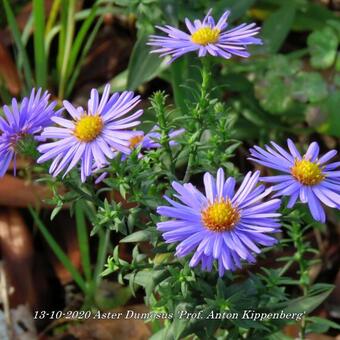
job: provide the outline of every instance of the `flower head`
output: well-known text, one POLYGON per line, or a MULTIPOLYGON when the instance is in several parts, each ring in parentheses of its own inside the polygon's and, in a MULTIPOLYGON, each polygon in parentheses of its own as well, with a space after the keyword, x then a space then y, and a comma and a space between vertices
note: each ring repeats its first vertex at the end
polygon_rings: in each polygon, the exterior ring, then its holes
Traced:
POLYGON ((152 53, 159 53, 163 56, 170 55, 172 58, 170 62, 189 52, 197 51, 199 57, 203 57, 208 53, 213 56, 217 56, 228 59, 234 55, 242 57, 249 57, 249 53, 247 50, 247 45, 256 44, 262 44, 261 39, 253 37, 258 34, 260 29, 255 23, 249 24, 242 24, 230 30, 226 30, 228 25, 227 21, 230 11, 225 11, 216 24, 211 14, 211 9, 202 21, 197 19, 192 22, 187 18, 184 20, 189 33, 184 32, 174 27, 167 25, 163 27, 157 26, 157 28, 166 33, 167 37, 155 35, 151 35, 148 44, 157 48, 152 53))
POLYGON ((272 187, 276 192, 275 196, 291 196, 287 206, 290 208, 294 206, 298 198, 304 203, 308 203, 309 209, 314 219, 321 222, 325 222, 325 213, 323 208, 321 202, 330 207, 340 209, 340 186, 339 182, 340 178, 340 171, 334 171, 340 166, 340 162, 336 162, 327 164, 329 160, 335 156, 337 152, 336 150, 331 150, 321 157, 319 157, 319 145, 315 142, 310 144, 306 153, 302 157, 292 141, 288 138, 288 152, 272 141, 273 147, 266 145, 265 150, 257 146, 250 149, 251 155, 249 159, 267 167, 283 172, 285 175, 271 176, 261 178, 262 182, 277 183, 272 187))
POLYGON ((7 105, 3 106, 4 117, 0 117, 0 177, 4 176, 12 159, 14 162, 14 174, 16 171, 16 167, 15 163, 16 157, 16 149, 20 141, 27 136, 33 136, 36 140, 41 139, 37 135, 43 128, 51 123, 51 118, 55 116, 59 115, 60 111, 55 112, 54 109, 56 105, 56 102, 49 103, 49 99, 50 95, 47 91, 43 93, 39 88, 37 92, 33 89, 29 97, 25 97, 19 105, 16 99, 12 99, 12 106, 10 109, 7 105))
MULTIPOLYGON (((148 133, 144 135, 143 131, 137 132, 135 136, 131 138, 130 143, 130 147, 134 148, 135 147, 140 146, 145 149, 150 149, 162 147, 161 146, 159 142, 161 138, 161 135, 159 127, 156 124, 148 133)), ((181 128, 183 129, 172 130, 170 131, 168 136, 170 140, 169 143, 170 146, 174 146, 178 143, 173 139, 182 134, 185 132, 185 129, 181 128)))
POLYGON ((139 110, 128 116, 125 115, 134 108, 140 101, 139 96, 135 97, 133 92, 114 93, 110 98, 110 85, 106 85, 103 92, 101 99, 99 99, 98 90, 92 89, 87 111, 81 107, 75 108, 72 104, 67 101, 63 102, 65 108, 71 117, 71 120, 55 116, 52 120, 61 127, 46 127, 41 135, 46 138, 58 139, 56 141, 44 144, 39 146, 38 151, 43 154, 37 161, 40 163, 53 159, 50 169, 50 173, 55 177, 66 168, 65 175, 81 161, 81 178, 83 182, 91 175, 94 169, 99 169, 107 164, 107 159, 112 159, 115 155, 114 149, 128 155, 131 151, 129 145, 129 140, 135 133, 129 129, 141 123, 135 119, 142 115, 143 110, 139 110))
POLYGON ((225 182, 223 169, 218 169, 216 181, 208 172, 204 176, 205 196, 191 184, 180 184, 173 181, 172 186, 176 192, 175 196, 181 203, 175 201, 166 196, 164 196, 171 206, 159 206, 157 212, 161 215, 172 218, 172 220, 158 223, 156 228, 161 231, 167 243, 181 242, 176 247, 176 256, 183 257, 194 251, 190 264, 192 268, 201 262, 202 268, 211 271, 214 260, 218 262, 219 275, 223 276, 226 270, 234 270, 241 267, 241 259, 250 262, 255 262, 254 253, 261 252, 256 244, 270 246, 276 243, 276 239, 265 234, 279 231, 280 224, 277 218, 281 215, 275 211, 280 207, 280 199, 272 199, 262 203, 262 199, 270 193, 271 189, 265 190, 263 185, 257 186, 260 172, 248 173, 235 193, 235 178, 229 177, 225 182))
MULTIPOLYGON (((146 134, 142 131, 133 131, 129 140, 129 146, 131 150, 136 149, 134 148, 140 147, 145 150, 152 149, 160 148, 162 146, 159 142, 161 138, 161 134, 158 132, 160 128, 156 125, 146 134)), ((181 128, 183 129, 171 130, 168 136, 170 140, 169 143, 170 147, 177 145, 177 142, 173 139, 185 132, 185 129, 181 128)), ((139 153, 137 158, 142 158, 144 154, 139 153)), ((122 160, 126 160, 126 155, 122 155, 122 160)))

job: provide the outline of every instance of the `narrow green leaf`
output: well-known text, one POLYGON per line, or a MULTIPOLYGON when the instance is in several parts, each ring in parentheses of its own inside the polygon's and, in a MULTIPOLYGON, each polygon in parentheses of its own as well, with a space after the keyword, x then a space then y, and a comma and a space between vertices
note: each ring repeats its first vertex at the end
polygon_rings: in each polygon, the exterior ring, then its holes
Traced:
MULTIPOLYGON (((101 274, 104 270, 108 251, 109 251, 110 243, 110 229, 106 229, 105 233, 101 228, 98 232, 99 239, 98 252, 96 262, 96 266, 94 272, 93 279, 97 287, 98 287, 102 278, 101 274)), ((117 253, 118 251, 118 247, 116 249, 117 253)), ((116 255, 118 256, 118 252, 116 255)))
POLYGON ((225 8, 230 8, 231 13, 230 16, 229 20, 232 22, 242 17, 246 12, 255 2, 255 0, 244 0, 242 1, 236 0, 232 6, 231 7, 225 6, 225 8))
MULTIPOLYGON (((46 33, 45 46, 46 54, 49 54, 51 44, 55 37, 59 34, 59 39, 61 39, 61 35, 58 33, 61 32, 62 26, 61 24, 55 24, 54 26, 50 28, 51 29, 46 28, 46 33)), ((88 17, 91 12, 91 9, 87 9, 77 12, 74 16, 74 20, 77 22, 84 20, 88 17)), ((97 17, 101 17, 97 20, 99 21, 102 20, 101 16, 103 16, 111 13, 113 14, 115 13, 115 9, 113 9, 105 7, 99 7, 97 10, 97 17)), ((59 53, 61 49, 58 49, 58 60, 59 58, 59 53)), ((60 65, 58 63, 58 70, 59 72, 59 67, 60 65)), ((91 35, 93 31, 92 29, 91 33, 91 35)))
POLYGON ((137 41, 134 47, 129 61, 128 70, 127 88, 130 90, 135 90, 139 86, 145 82, 150 80, 158 75, 161 71, 162 58, 154 54, 150 54, 150 49, 148 45, 146 45, 148 39, 148 35, 142 35, 137 41))
POLYGON ((321 304, 330 294, 335 286, 331 286, 324 290, 318 294, 315 293, 308 296, 298 298, 282 303, 272 306, 268 308, 270 311, 281 310, 285 313, 291 313, 304 312, 307 314, 311 312, 321 304))
POLYGON ((52 5, 48 19, 46 26, 46 32, 45 30, 46 37, 54 25, 56 19, 60 8, 61 2, 61 0, 54 0, 52 5))
POLYGON ((100 17, 97 22, 87 39, 85 46, 82 48, 82 52, 77 62, 75 67, 72 71, 72 75, 67 83, 67 87, 65 93, 67 98, 71 93, 78 77, 82 66, 85 59, 90 49, 93 44, 95 38, 103 22, 103 18, 101 17, 100 17))
POLYGON ((296 11, 296 7, 293 2, 287 0, 281 8, 274 12, 267 18, 262 27, 261 34, 264 41, 264 45, 269 53, 274 53, 278 52, 285 40, 293 24, 296 11))
POLYGON ((63 206, 62 204, 63 203, 59 204, 56 206, 55 207, 52 212, 50 218, 51 222, 54 219, 61 210, 63 206))
POLYGON ((140 241, 150 241, 152 238, 154 234, 152 231, 145 229, 147 230, 141 230, 133 233, 127 236, 120 240, 121 243, 142 242, 140 241))
POLYGON ((82 277, 78 271, 64 252, 55 240, 41 220, 38 215, 33 208, 29 207, 29 210, 33 218, 35 223, 56 256, 70 273, 77 284, 82 290, 86 294, 87 288, 86 290, 86 285, 82 277))
POLYGON ((91 273, 90 252, 89 248, 88 229, 86 224, 82 201, 80 199, 75 205, 75 212, 77 231, 78 240, 81 257, 82 265, 86 280, 90 283, 92 274, 91 273))
POLYGON ((18 26, 13 12, 9 4, 8 0, 3 0, 3 4, 5 11, 8 23, 14 39, 17 48, 19 53, 19 57, 18 60, 21 58, 23 62, 24 76, 25 74, 25 81, 28 89, 27 90, 33 87, 32 74, 28 56, 21 39, 21 34, 18 26))
POLYGON ((21 39, 24 46, 25 47, 26 47, 29 40, 31 36, 33 29, 34 19, 32 13, 26 23, 25 27, 24 28, 22 31, 21 39))
POLYGON ((175 101, 176 105, 180 108, 183 113, 185 112, 187 107, 185 102, 186 100, 186 92, 180 85, 185 83, 188 78, 188 57, 184 57, 179 60, 178 60, 171 65, 171 82, 175 101))
POLYGON ((62 28, 60 33, 59 48, 58 62, 59 70, 59 87, 58 94, 59 98, 64 98, 65 90, 66 85, 68 80, 67 75, 68 65, 74 36, 75 24, 75 12, 76 0, 62 0, 62 28))
POLYGON ((80 30, 78 31, 72 46, 67 67, 67 78, 72 73, 75 65, 81 48, 84 42, 84 40, 88 38, 87 34, 95 18, 96 18, 98 6, 97 3, 96 4, 92 6, 90 14, 88 16, 81 26, 80 30))
POLYGON ((45 55, 44 39, 45 33, 45 27, 44 0, 33 0, 33 7, 34 29, 34 43, 35 65, 35 69, 36 79, 37 85, 43 88, 47 88, 47 59, 45 55))

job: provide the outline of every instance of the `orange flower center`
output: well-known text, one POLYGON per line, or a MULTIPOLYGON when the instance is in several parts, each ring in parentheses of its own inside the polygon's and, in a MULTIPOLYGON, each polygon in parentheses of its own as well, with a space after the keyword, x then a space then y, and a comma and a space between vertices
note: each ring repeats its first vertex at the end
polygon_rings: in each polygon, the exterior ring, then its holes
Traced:
POLYGON ((202 220, 206 228, 212 231, 219 232, 229 231, 233 229, 239 220, 240 218, 240 214, 237 208, 233 206, 230 200, 222 198, 223 199, 216 200, 212 203, 208 205, 208 207, 203 210, 201 214, 202 220))
POLYGON ((75 126, 74 134, 80 141, 85 142, 90 142, 97 138, 98 134, 99 136, 103 129, 104 124, 101 117, 97 115, 94 116, 90 115, 84 115, 76 124, 76 128, 75 126))
POLYGON ((294 165, 291 169, 291 173, 294 178, 295 178, 301 183, 305 185, 315 185, 320 183, 325 177, 319 165, 315 163, 305 159, 299 160, 295 159, 294 165))
POLYGON ((136 145, 137 145, 143 140, 144 136, 142 135, 136 135, 129 139, 130 144, 130 148, 132 149, 136 147, 136 145))

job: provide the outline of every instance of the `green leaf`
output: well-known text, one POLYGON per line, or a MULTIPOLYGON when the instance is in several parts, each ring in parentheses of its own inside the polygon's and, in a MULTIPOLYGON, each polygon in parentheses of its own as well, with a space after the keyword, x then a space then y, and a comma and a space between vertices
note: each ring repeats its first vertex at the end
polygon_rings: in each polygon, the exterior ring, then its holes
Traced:
POLYGON ((188 77, 188 72, 189 68, 188 63, 188 56, 184 56, 172 64, 171 65, 171 83, 175 102, 177 107, 179 107, 183 113, 185 112, 187 107, 186 104, 186 90, 182 87, 187 79, 188 77))
POLYGON ((99 308, 106 310, 120 307, 124 305, 131 299, 132 295, 131 291, 129 287, 123 287, 118 284, 112 283, 113 282, 104 281, 102 285, 96 291, 95 300, 99 308))
POLYGON ((84 21, 76 35, 71 50, 67 67, 67 77, 69 77, 72 73, 74 69, 80 50, 84 43, 85 38, 87 41, 88 37, 88 32, 91 27, 91 26, 97 15, 98 3, 95 3, 92 7, 90 12, 88 16, 84 21))
POLYGON ((91 31, 87 37, 86 42, 82 49, 81 55, 80 55, 76 64, 75 67, 71 73, 70 78, 67 85, 66 92, 66 97, 70 96, 71 93, 78 77, 82 66, 85 59, 92 45, 103 22, 103 17, 100 17, 97 21, 94 27, 91 31))
POLYGON ((328 93, 327 86, 320 73, 314 72, 300 72, 296 78, 292 86, 292 95, 297 98, 303 101, 309 101, 312 103, 318 102, 327 97, 328 93))
POLYGON ((295 299, 287 301, 289 302, 280 303, 274 306, 269 307, 270 310, 281 310, 285 313, 295 313, 304 312, 307 314, 314 310, 316 308, 329 296, 335 286, 327 285, 321 289, 321 293, 317 292, 308 296, 302 297, 295 299))
POLYGON ((53 209, 51 214, 50 218, 51 222, 57 215, 61 210, 63 206, 63 204, 60 200, 60 203, 58 202, 57 206, 53 209))
POLYGON ((74 36, 75 26, 75 20, 76 0, 62 0, 61 13, 61 18, 62 24, 59 38, 58 55, 57 59, 59 76, 59 85, 58 94, 59 98, 64 98, 65 90, 68 80, 67 74, 68 70, 68 65, 74 36))
POLYGON ((340 121, 339 117, 340 97, 340 92, 336 91, 330 95, 322 106, 322 110, 328 115, 327 123, 319 129, 319 131, 336 137, 340 137, 340 121))
POLYGON ((148 40, 148 36, 143 34, 137 41, 133 49, 129 62, 128 69, 127 88, 130 90, 135 90, 139 86, 144 83, 156 77, 165 67, 164 60, 157 55, 150 53, 150 48, 146 44, 148 40))
POLYGON ((273 334, 269 335, 268 336, 268 340, 293 340, 293 338, 289 336, 286 335, 280 331, 273 334))
POLYGON ((154 238, 155 232, 147 229, 145 230, 141 230, 133 233, 127 236, 120 240, 121 243, 130 243, 135 242, 150 241, 154 238))
POLYGON ((308 31, 313 31, 325 27, 325 23, 329 20, 337 20, 335 13, 334 13, 328 9, 323 4, 309 2, 307 6, 303 10, 299 10, 296 14, 294 25, 294 30, 303 31, 303 32, 308 31))
POLYGON ((279 114, 284 112, 289 109, 289 108, 292 103, 291 93, 289 88, 282 78, 270 75, 263 80, 263 84, 259 83, 257 84, 255 89, 256 95, 260 100, 260 103, 263 108, 271 113, 275 114, 279 114))
POLYGON ((83 270, 86 278, 87 282, 91 282, 91 270, 90 255, 88 235, 88 230, 85 219, 84 211, 85 207, 83 207, 83 203, 80 199, 75 205, 75 212, 77 232, 79 247, 80 251, 83 270))
POLYGON ((229 9, 231 13, 228 19, 228 21, 232 22, 242 17, 246 12, 255 2, 255 0, 241 0, 243 1, 235 0, 224 0, 215 6, 214 11, 219 12, 225 11, 225 9, 229 9))
POLYGON ((33 86, 31 69, 28 56, 21 39, 21 36, 19 28, 17 24, 16 19, 12 10, 9 4, 8 0, 3 0, 3 4, 5 11, 8 23, 15 42, 17 48, 19 53, 19 57, 18 60, 22 60, 23 62, 23 66, 25 77, 25 81, 29 91, 33 86))
POLYGON ((308 36, 307 42, 309 50, 311 57, 311 63, 313 67, 321 69, 325 69, 333 65, 334 61, 335 62, 339 40, 336 34, 333 29, 329 27, 325 27, 324 29, 316 31, 312 33, 308 36))
POLYGON ((38 86, 45 88, 47 87, 47 59, 45 53, 45 44, 44 40, 45 30, 45 17, 44 0, 33 0, 33 7, 34 29, 34 45, 35 65, 36 81, 38 86))
POLYGON ((265 21, 262 27, 261 35, 264 41, 264 45, 268 52, 273 53, 278 52, 285 40, 291 28, 294 21, 294 17, 296 12, 296 7, 294 3, 288 0, 280 9, 272 13, 265 21))
POLYGON ((307 330, 308 328, 308 332, 318 333, 321 334, 325 333, 331 328, 336 329, 340 329, 340 325, 332 321, 318 317, 313 317, 315 316, 306 318, 306 321, 310 322, 313 324, 309 324, 307 330))
POLYGON ((30 207, 29 206, 29 210, 33 218, 35 223, 56 256, 64 266, 70 273, 72 277, 77 284, 82 290, 86 294, 87 290, 86 285, 84 280, 78 271, 74 266, 68 257, 55 240, 41 220, 35 210, 30 207))

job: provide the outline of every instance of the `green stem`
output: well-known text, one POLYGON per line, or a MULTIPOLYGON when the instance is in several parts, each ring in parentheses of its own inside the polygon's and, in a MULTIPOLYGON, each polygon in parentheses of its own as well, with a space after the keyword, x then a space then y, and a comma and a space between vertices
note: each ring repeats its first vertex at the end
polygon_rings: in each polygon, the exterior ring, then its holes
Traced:
POLYGON ((192 142, 192 144, 190 147, 189 151, 189 155, 188 162, 184 178, 183 177, 183 182, 188 182, 190 178, 193 165, 196 157, 197 147, 197 143, 200 139, 204 130, 201 128, 198 133, 196 137, 192 142))
POLYGON ((196 133, 193 134, 193 138, 190 142, 189 156, 188 163, 183 181, 184 182, 188 182, 190 178, 193 165, 196 157, 197 151, 197 144, 200 140, 203 132, 205 128, 205 120, 203 119, 203 115, 207 108, 209 104, 208 91, 211 75, 209 61, 207 58, 202 58, 202 80, 200 96, 199 100, 196 106, 192 112, 192 115, 195 122, 195 129, 196 133))
POLYGON ((285 273, 291 266, 294 262, 293 258, 292 260, 288 261, 285 265, 281 270, 279 274, 279 276, 281 276, 285 274, 285 273))
MULTIPOLYGON (((304 298, 308 295, 310 284, 308 269, 308 261, 304 257, 306 247, 304 243, 303 235, 303 231, 298 223, 294 223, 292 227, 293 227, 293 238, 294 246, 296 249, 296 253, 295 258, 298 263, 299 267, 300 281, 300 287, 303 293, 304 298)), ((299 339, 304 340, 306 331, 306 323, 305 316, 303 316, 300 326, 300 330, 299 339)))
POLYGON ((97 197, 94 195, 91 196, 91 195, 83 190, 76 184, 71 181, 73 180, 64 180, 64 185, 70 188, 76 192, 84 199, 94 203, 99 206, 103 205, 102 204, 102 201, 97 197))
POLYGON ((161 133, 160 143, 165 151, 169 158, 170 164, 170 171, 173 176, 175 176, 175 166, 173 154, 170 145, 170 136, 169 138, 170 129, 167 120, 165 106, 166 108, 166 97, 162 92, 158 92, 154 94, 153 103, 154 107, 157 117, 157 119, 161 133))
POLYGON ((98 287, 101 281, 101 272, 103 272, 105 266, 107 253, 108 253, 108 249, 110 244, 110 230, 106 228, 105 234, 101 229, 99 232, 99 241, 98 254, 96 266, 94 274, 93 281, 94 282, 96 287, 98 287))
POLYGON ((89 246, 88 231, 85 219, 84 212, 83 202, 81 200, 76 202, 75 207, 75 212, 77 232, 79 246, 81 257, 82 265, 85 277, 87 282, 90 282, 92 277, 91 272, 90 255, 89 246))

